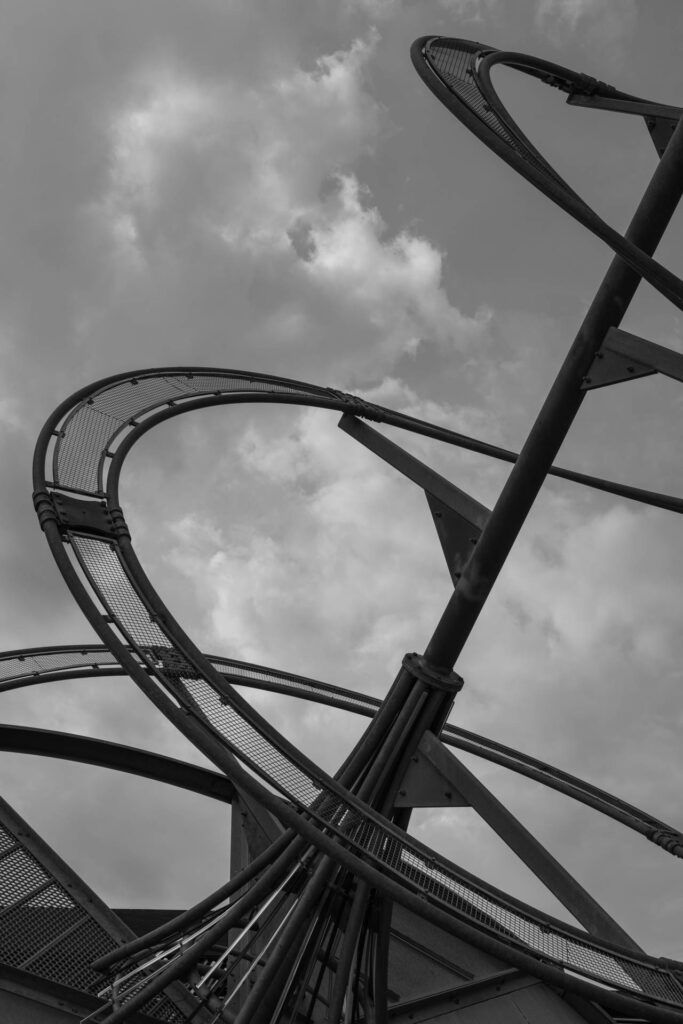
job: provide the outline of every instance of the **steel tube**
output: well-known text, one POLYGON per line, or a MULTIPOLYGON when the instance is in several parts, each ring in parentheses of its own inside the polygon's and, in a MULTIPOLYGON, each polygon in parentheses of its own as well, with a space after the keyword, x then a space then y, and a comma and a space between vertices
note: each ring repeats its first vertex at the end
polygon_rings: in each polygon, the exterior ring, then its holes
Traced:
POLYGON ((335 777, 341 784, 348 787, 366 766, 386 736, 396 716, 400 711, 412 690, 414 679, 402 666, 385 699, 379 707, 372 720, 354 748, 345 760, 335 777))
MULTIPOLYGON (((421 705, 419 710, 419 714, 411 724, 410 735, 402 736, 400 746, 397 742, 397 759, 391 764, 394 769, 393 776, 388 778, 383 776, 384 789, 382 802, 379 806, 380 811, 385 817, 390 817, 396 795, 406 774, 410 761, 416 750, 426 730, 432 728, 433 719, 441 712, 444 699, 448 701, 450 697, 444 698, 444 694, 438 691, 432 691, 421 705)), ((410 813, 404 827, 406 831, 410 813)), ((411 810, 407 808, 402 810, 411 810)))
MULTIPOLYGON (((461 749, 523 775, 540 784, 556 790, 614 819, 654 842, 653 833, 681 835, 676 828, 608 793, 555 767, 492 740, 448 724, 440 734, 442 743, 461 749)), ((267 683, 229 675, 225 678, 233 685, 269 689, 302 699, 320 702, 368 717, 374 716, 381 703, 377 699, 313 680, 300 679, 326 692, 314 694, 289 686, 286 675, 278 682, 267 683), (355 703, 356 696, 360 697, 365 704, 355 703)), ((63 757, 74 758, 65 745, 71 742, 69 735, 16 726, 0 726, 0 750, 53 756, 52 739, 44 741, 40 738, 45 734, 59 743, 64 736, 63 757)), ((29 676, 19 685, 30 686, 62 679, 81 678, 79 673, 65 670, 61 672, 44 671, 38 676, 29 676)), ((219 794, 232 784, 225 776, 214 773, 221 784, 213 794, 211 785, 206 789, 206 795, 221 798, 219 794)), ((33 652, 51 653, 69 648, 35 648, 13 653, 27 655, 33 652)), ((106 675, 119 676, 126 674, 121 666, 106 665, 106 675)), ((73 650, 89 649, 96 656, 106 649, 93 645, 73 645, 73 650)), ((683 856, 683 844, 676 849, 665 847, 672 855, 683 856)), ((269 672, 274 670, 258 666, 251 667, 269 672)), ((0 690, 9 689, 10 684, 0 684, 0 690)), ((105 667, 101 666, 100 676, 105 676, 105 667)), ((207 655, 210 661, 219 660, 213 656, 207 655)), ((99 759, 88 763, 104 763, 99 759)))
MULTIPOLYGON (((580 385, 609 328, 619 325, 640 283, 641 275, 616 256, 612 261, 573 343, 472 554, 425 651, 426 659, 439 667, 452 668, 464 646, 584 398, 580 385)), ((626 239, 648 254, 653 254, 683 193, 683 119, 678 125, 665 152, 658 165, 626 233, 626 239)))
MULTIPOLYGON (((256 858, 241 872, 201 901, 156 929, 138 937, 120 948, 92 962, 92 966, 97 970, 105 971, 118 962, 159 943, 176 932, 193 924, 203 915, 244 887, 263 870, 269 867, 284 850, 296 834, 290 829, 277 841, 262 854, 256 858)), ((305 840, 299 839, 301 851, 305 846, 305 840)))
POLYGON ((299 941, 314 912, 331 873, 337 868, 331 857, 323 856, 316 866, 313 875, 308 881, 296 907, 286 924, 274 949, 236 1018, 236 1024, 267 1024, 282 993, 282 984, 286 983, 286 977, 291 970, 299 951, 299 941))
POLYGON ((127 1003, 115 1010, 106 1019, 106 1024, 113 1024, 128 1019, 135 1010, 139 1010, 154 996, 166 988, 171 982, 181 979, 196 965, 197 961, 237 923, 245 912, 256 906, 261 900, 267 898, 277 883, 281 880, 292 861, 284 852, 273 866, 274 871, 269 875, 263 875, 245 893, 238 902, 228 908, 225 915, 215 922, 188 950, 177 957, 146 985, 132 996, 127 1003))
POLYGON ((335 979, 328 1010, 328 1021, 332 1024, 340 1024, 344 1003, 348 988, 348 984, 358 940, 367 909, 370 888, 365 881, 358 880, 356 890, 353 897, 336 970, 335 979))
POLYGON ((388 777, 397 770, 397 761, 400 757, 406 743, 416 727, 416 721, 420 715, 424 703, 427 698, 424 687, 418 683, 407 699, 400 713, 396 718, 381 748, 376 751, 375 756, 356 794, 359 799, 371 804, 381 811, 381 793, 388 777))
POLYGON ((590 934, 607 939, 637 953, 643 953, 642 949, 633 939, 543 846, 499 800, 451 753, 450 758, 455 786, 481 818, 498 834, 503 841, 559 900, 590 934))
POLYGON ((384 897, 380 899, 377 913, 378 919, 373 961, 373 990, 375 1009, 375 1024, 387 1024, 388 1016, 388 983, 391 923, 392 915, 393 901, 384 897))

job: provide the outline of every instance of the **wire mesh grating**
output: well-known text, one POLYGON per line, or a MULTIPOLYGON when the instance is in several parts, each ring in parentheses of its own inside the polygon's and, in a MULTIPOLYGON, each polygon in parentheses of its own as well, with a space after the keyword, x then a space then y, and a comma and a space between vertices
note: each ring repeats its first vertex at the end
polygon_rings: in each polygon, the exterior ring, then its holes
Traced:
MULTIPOLYGON (((323 827, 333 830, 358 857, 370 858, 453 913, 507 938, 544 958, 601 983, 683 1006, 683 992, 671 974, 646 957, 638 960, 607 950, 589 937, 583 940, 571 932, 522 911, 513 899, 507 901, 489 892, 441 857, 428 855, 417 843, 386 828, 373 815, 346 798, 324 774, 303 766, 269 726, 254 712, 231 698, 229 688, 217 690, 207 678, 198 678, 194 669, 184 677, 177 670, 169 674, 168 658, 155 662, 144 659, 170 692, 182 684, 182 698, 191 704, 206 727, 269 785, 285 793, 323 827)), ((109 612, 118 628, 143 650, 155 647, 171 651, 180 665, 186 660, 175 647, 172 635, 153 622, 145 603, 138 595, 111 544, 85 537, 71 538, 94 590, 109 612)), ((110 388, 108 405, 99 394, 97 414, 111 418, 114 434, 122 421, 117 414, 130 410, 110 388)), ((98 433, 87 440, 88 452, 78 447, 78 458, 90 467, 97 465, 103 451, 98 433)), ((226 390, 277 390, 277 386, 267 381, 228 383, 229 373, 221 386, 226 390)), ((167 390, 158 376, 154 385, 157 403, 182 393, 175 388, 167 390)), ((202 381, 187 386, 187 375, 177 374, 172 381, 185 380, 186 395, 203 386, 202 381)), ((115 385, 124 392, 127 383, 126 400, 134 388, 130 381, 115 385)), ((300 390, 290 385, 281 389, 308 395, 303 384, 300 390)), ((79 416, 88 403, 82 403, 74 413, 79 416)), ((59 462, 63 455, 60 444, 55 456, 59 462)))
POLYGON ((469 110, 477 116, 481 122, 521 158, 552 178, 566 190, 567 185, 547 162, 512 133, 486 101, 475 81, 474 73, 481 55, 490 51, 445 46, 435 42, 425 48, 425 58, 434 71, 469 110))

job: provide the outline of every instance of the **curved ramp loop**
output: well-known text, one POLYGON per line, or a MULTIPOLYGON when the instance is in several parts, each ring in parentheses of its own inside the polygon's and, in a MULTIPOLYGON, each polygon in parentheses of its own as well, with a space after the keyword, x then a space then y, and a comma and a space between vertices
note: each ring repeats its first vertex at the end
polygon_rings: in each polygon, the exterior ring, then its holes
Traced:
MULTIPOLYGON (((241 698, 175 623, 138 564, 118 499, 118 480, 123 460, 135 441, 154 425, 190 409, 246 401, 270 401, 321 406, 348 413, 353 401, 332 391, 277 378, 224 371, 180 368, 114 377, 77 394, 59 408, 41 433, 34 462, 35 502, 39 518, 62 573, 88 619, 128 673, 148 696, 194 743, 235 781, 326 855, 385 894, 453 932, 554 983, 623 1008, 646 1008, 652 1020, 683 1020, 683 991, 667 964, 596 939, 536 911, 485 884, 405 834, 297 751, 241 698)), ((390 411, 361 404, 356 412, 388 420, 390 411)))
POLYGON ((638 114, 651 110, 651 116, 661 116, 662 111, 677 122, 683 111, 677 107, 668 107, 632 96, 594 79, 559 65, 520 53, 507 53, 474 41, 425 35, 412 44, 411 55, 416 70, 427 86, 462 123, 501 158, 571 216, 602 240, 632 268, 678 308, 683 310, 683 281, 604 222, 571 188, 545 160, 523 133, 504 106, 491 82, 491 69, 499 63, 535 78, 574 97, 588 95, 595 101, 604 98, 620 105, 615 108, 629 112, 635 103, 638 114))
MULTIPOLYGON (((579 389, 606 330, 617 326, 642 276, 681 309, 683 283, 650 256, 680 196, 683 133, 677 128, 625 238, 602 221, 543 158, 511 118, 492 85, 491 71, 499 62, 565 91, 571 99, 677 122, 682 111, 635 98, 557 65, 463 40, 425 37, 412 47, 415 66, 432 91, 480 140, 617 253, 519 458, 510 453, 326 388, 261 374, 184 367, 117 375, 83 390, 61 405, 40 434, 34 462, 35 506, 54 557, 83 612, 116 659, 152 702, 240 788, 279 818, 289 831, 271 847, 262 872, 233 892, 230 904, 210 898, 159 937, 151 952, 135 941, 101 960, 124 961, 108 991, 107 1020, 115 1024, 181 977, 215 1017, 241 1024, 270 1024, 288 999, 289 1020, 305 1002, 323 942, 338 966, 328 1005, 330 1019, 339 1021, 353 958, 366 964, 363 998, 368 1006, 386 1008, 386 939, 392 899, 467 942, 557 987, 618 1011, 653 1021, 683 1021, 683 964, 661 960, 561 923, 481 881, 406 834, 407 816, 396 806, 393 784, 422 735, 440 729, 460 683, 451 670, 547 472, 680 512, 683 502, 549 466, 583 399, 579 389), (517 463, 463 564, 453 594, 422 659, 407 659, 362 739, 333 779, 278 734, 236 691, 234 667, 202 655, 170 615, 137 560, 117 492, 124 457, 144 433, 171 417, 202 407, 249 401, 314 406, 400 427, 517 463), (242 1003, 234 980, 248 976, 258 962, 246 943, 256 915, 268 921, 265 962, 254 989, 242 1003), (239 920, 244 932, 237 957, 213 948, 239 920), (352 900, 347 919, 341 929, 335 899, 341 892, 352 900), (233 1016, 230 1004, 236 994, 240 1005, 233 1016)), ((501 746, 460 732, 458 742, 610 813, 673 852, 680 852, 680 835, 625 804, 501 746)), ((348 695, 317 686, 305 695, 351 704, 348 695)), ((70 668, 55 655, 51 672, 56 679, 70 668)), ((12 685, 28 679, 14 664, 12 685)), ((45 675, 34 652, 31 671, 45 675)), ((357 696, 355 710, 372 713, 357 696)), ((276 688, 283 680, 256 679, 276 688)), ((86 674, 85 653, 76 672, 86 674)))

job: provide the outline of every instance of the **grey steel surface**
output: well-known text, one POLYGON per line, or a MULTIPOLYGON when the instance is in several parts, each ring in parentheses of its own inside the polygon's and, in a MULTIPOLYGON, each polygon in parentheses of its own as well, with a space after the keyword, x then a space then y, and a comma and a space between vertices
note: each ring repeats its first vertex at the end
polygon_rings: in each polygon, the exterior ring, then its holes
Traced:
POLYGON ((235 797, 235 787, 223 774, 205 769, 180 760, 141 749, 86 736, 43 729, 0 724, 0 750, 44 756, 114 769, 168 784, 228 803, 235 797))
MULTIPOLYGON (((602 345, 596 356, 596 361, 601 357, 612 355, 619 357, 624 363, 629 374, 634 375, 641 373, 659 373, 683 383, 683 354, 616 328, 611 328, 606 334, 602 345)), ((595 362, 590 368, 583 386, 587 388, 591 386, 595 367, 595 362)))
MULTIPOLYGON (((539 914, 478 881, 400 831, 329 778, 274 732, 236 693, 189 642, 158 599, 135 560, 119 506, 116 485, 122 457, 151 424, 202 404, 264 398, 264 393, 277 398, 322 404, 321 389, 286 382, 216 371, 183 370, 114 379, 78 396, 75 402, 61 409, 43 434, 44 442, 59 434, 50 454, 55 484, 90 486, 93 500, 99 498, 107 484, 107 504, 120 524, 107 539, 72 522, 58 522, 43 485, 43 452, 36 462, 39 513, 56 555, 67 539, 81 568, 78 576, 71 562, 62 558, 61 568, 100 635, 108 640, 130 673, 163 711, 237 782, 299 831, 307 819, 316 826, 304 833, 322 849, 339 858, 341 849, 355 872, 395 898, 411 892, 443 913, 450 926, 476 941, 483 933, 501 952, 517 948, 529 970, 543 970, 548 961, 570 968, 590 986, 592 978, 640 1000, 656 1002, 659 1008, 683 1006, 683 995, 671 972, 649 957, 634 957, 539 914), (131 400, 142 384, 146 402, 154 392, 161 414, 156 418, 150 404, 136 412, 131 400), (256 776, 287 797, 300 811, 290 815, 256 776), (138 657, 134 662, 97 608, 101 606, 138 657), (109 433, 92 431, 92 418, 106 408, 109 433), (137 424, 123 441, 123 429, 133 414, 137 424), (212 396, 201 395, 210 386, 212 396)), ((333 408, 342 404, 332 397, 333 408)))
MULTIPOLYGON (((444 104, 495 153, 614 250, 615 258, 519 456, 339 392, 282 378, 229 370, 179 367, 120 374, 83 389, 60 405, 41 432, 34 459, 35 507, 52 552, 77 602, 115 660, 159 709, 225 773, 246 806, 265 808, 288 829, 219 891, 145 939, 132 941, 99 957, 98 966, 115 965, 106 1021, 122 1021, 182 979, 210 1014, 238 1024, 268 1024, 283 1014, 313 1022, 318 1004, 332 1018, 388 1020, 388 939, 393 904, 399 904, 465 944, 543 981, 499 979, 529 996, 529 1019, 587 1020, 580 1000, 653 1021, 683 1021, 683 964, 649 957, 634 944, 456 760, 449 765, 458 789, 544 879, 575 903, 574 913, 590 918, 591 934, 572 928, 488 885, 406 834, 411 809, 396 806, 397 791, 423 736, 443 732, 443 740, 508 766, 612 815, 676 855, 683 853, 681 833, 582 782, 493 742, 443 725, 462 681, 451 672, 535 497, 549 473, 680 513, 683 500, 552 467, 562 441, 579 409, 595 358, 602 353, 601 383, 655 370, 680 377, 680 357, 617 330, 642 277, 683 309, 683 282, 651 257, 683 191, 683 133, 679 108, 652 104, 555 64, 464 40, 424 37, 413 45, 412 58, 423 80, 444 104), (117 492, 120 473, 130 448, 150 429, 190 410, 247 402, 313 406, 343 413, 343 426, 425 489, 456 586, 424 655, 407 655, 382 705, 333 687, 203 655, 165 608, 137 559, 117 492), (569 100, 644 115, 662 158, 624 238, 604 223, 553 169, 514 123, 493 86, 491 72, 500 63, 568 92, 569 100), (372 715, 369 728, 333 778, 289 743, 242 698, 231 682, 266 686, 372 715), (490 517, 452 486, 359 420, 390 424, 515 463, 490 517), (438 524, 446 509, 469 521, 438 524), (548 985, 574 994, 559 1004, 548 985), (241 928, 226 953, 215 948, 241 928), (459 542, 473 526, 471 553, 459 542)), ((88 647, 69 651, 15 652, 0 661, 0 689, 114 668, 88 647)), ((505 1019, 507 1001, 478 1010, 486 984, 475 977, 464 1019, 505 1019)), ((134 755, 109 752, 110 760, 133 765, 134 755)), ((48 877, 30 893, 40 896, 52 884, 48 877)), ((76 740, 51 738, 53 749, 76 740)), ((95 743, 88 756, 105 756, 95 743)))

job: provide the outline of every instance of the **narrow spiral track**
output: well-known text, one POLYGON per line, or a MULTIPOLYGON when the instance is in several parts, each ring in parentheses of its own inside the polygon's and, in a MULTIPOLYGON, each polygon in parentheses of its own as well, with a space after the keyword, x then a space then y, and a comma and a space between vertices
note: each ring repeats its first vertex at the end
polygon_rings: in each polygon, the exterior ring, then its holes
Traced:
POLYGON ((287 741, 243 699, 177 625, 145 575, 135 555, 118 497, 119 475, 131 446, 155 425, 201 407, 254 401, 316 406, 396 423, 396 414, 325 389, 273 377, 229 371, 180 368, 121 375, 96 384, 63 403, 47 423, 37 444, 35 464, 35 506, 57 563, 82 610, 124 669, 166 716, 237 784, 256 797, 290 828, 374 887, 457 935, 562 986, 604 996, 598 986, 611 985, 610 997, 631 1006, 646 1004, 662 1021, 683 1019, 683 991, 670 968, 654 958, 637 956, 546 916, 482 882, 400 830, 326 774, 287 741))
MULTIPOLYGON (((333 779, 281 736, 234 688, 235 672, 201 653, 170 614, 137 560, 117 491, 126 454, 147 431, 172 417, 207 406, 260 402, 318 407, 397 426, 512 461, 515 455, 333 390, 278 377, 219 369, 177 367, 114 376, 79 391, 57 409, 40 434, 34 460, 34 500, 40 522, 62 574, 85 615, 117 661, 160 710, 237 785, 277 816, 287 829, 286 838, 269 852, 260 875, 244 881, 237 903, 206 908, 182 922, 192 930, 190 951, 185 930, 143 962, 129 960, 126 978, 133 978, 129 1003, 115 1007, 108 1021, 122 1020, 142 1000, 176 979, 187 980, 197 993, 212 979, 213 1018, 261 1024, 276 1018, 285 998, 300 1006, 315 976, 317 950, 336 941, 334 890, 356 886, 344 941, 339 951, 339 982, 332 996, 329 1015, 336 1020, 345 995, 341 984, 354 956, 367 965, 382 963, 385 928, 381 919, 392 899, 447 931, 562 990, 573 991, 611 1009, 656 1021, 683 1021, 683 964, 658 959, 571 927, 490 886, 410 836, 391 815, 391 782, 373 769, 368 736, 387 725, 380 741, 408 754, 417 736, 445 716, 460 683, 453 674, 440 681, 417 656, 406 655, 392 689, 347 763, 333 779), (259 1005, 251 995, 236 1016, 228 1008, 228 980, 222 981, 223 954, 207 969, 200 958, 240 920, 268 913, 272 926, 268 957, 258 983, 267 996, 259 1005), (379 923, 362 933, 369 893, 378 894, 379 923), (280 999, 278 987, 286 976, 293 980, 280 999), (322 899, 327 909, 322 917, 314 912, 322 899)), ((605 243, 633 270, 633 288, 641 276, 683 310, 683 282, 634 243, 605 224, 544 160, 510 117, 492 86, 490 70, 500 62, 566 91, 648 108, 648 104, 560 66, 462 40, 425 37, 413 44, 413 60, 422 78, 443 103, 494 152, 605 243)), ((488 741, 446 729, 443 737, 539 779, 603 809, 677 853, 675 831, 598 791, 488 741)), ((681 498, 653 494, 555 469, 555 474, 680 513, 681 498)), ((677 128, 661 166, 683 166, 683 144, 677 128)), ((375 969, 374 990, 364 995, 382 1005, 382 973, 375 969)), ((363 699, 336 692, 334 699, 363 706, 363 699)), ((680 116, 679 108, 666 108, 672 118, 680 116)), ((258 965, 254 955, 247 975, 258 965)))

